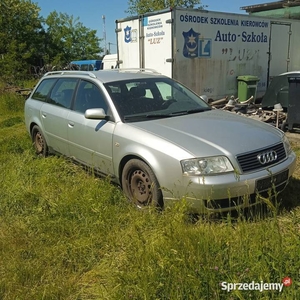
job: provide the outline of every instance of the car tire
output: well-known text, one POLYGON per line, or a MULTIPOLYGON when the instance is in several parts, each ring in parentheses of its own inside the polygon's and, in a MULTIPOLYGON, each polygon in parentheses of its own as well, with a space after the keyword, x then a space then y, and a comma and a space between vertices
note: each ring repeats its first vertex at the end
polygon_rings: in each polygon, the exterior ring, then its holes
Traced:
POLYGON ((138 159, 132 159, 127 162, 124 167, 122 174, 122 188, 127 198, 135 204, 138 208, 142 208, 150 205, 155 207, 162 208, 163 206, 162 192, 159 186, 158 181, 154 173, 150 167, 144 162, 138 159))
POLYGON ((35 125, 32 129, 31 134, 33 144, 36 154, 40 156, 46 157, 48 154, 48 146, 46 142, 45 138, 42 132, 39 127, 40 126, 35 125))

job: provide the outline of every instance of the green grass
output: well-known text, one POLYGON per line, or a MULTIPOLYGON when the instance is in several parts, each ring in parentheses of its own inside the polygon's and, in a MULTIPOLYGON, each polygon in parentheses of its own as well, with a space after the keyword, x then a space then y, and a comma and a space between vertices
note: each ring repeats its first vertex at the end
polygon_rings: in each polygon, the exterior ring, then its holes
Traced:
MULTIPOLYGON (((297 205, 299 200, 299 165, 292 181, 280 198, 284 205, 277 209, 271 209, 264 217, 254 216, 250 221, 240 215, 235 219, 229 216, 215 220, 201 219, 196 222, 189 221, 184 202, 159 213, 151 209, 140 211, 127 202, 119 188, 111 184, 108 179, 100 179, 87 173, 80 167, 65 159, 53 156, 44 159, 35 156, 29 136, 25 129, 23 118, 24 99, 13 94, 0 94, 0 299, 73 299, 225 299, 300 299, 300 209, 297 205), (221 289, 221 282, 270 282, 279 283, 286 275, 293 279, 291 287, 284 287, 282 293, 275 291, 236 291, 228 292, 221 289)), ((300 146, 293 144, 295 151, 300 155, 300 146)))

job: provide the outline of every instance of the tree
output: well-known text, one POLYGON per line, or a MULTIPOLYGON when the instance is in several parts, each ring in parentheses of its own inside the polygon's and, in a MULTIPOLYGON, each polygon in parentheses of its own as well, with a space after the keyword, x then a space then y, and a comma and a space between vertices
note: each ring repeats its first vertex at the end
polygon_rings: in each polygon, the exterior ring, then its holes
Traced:
POLYGON ((39 12, 40 10, 37 5, 27 0, 0 0, 0 63, 1 75, 13 77, 17 74, 24 74, 28 72, 28 67, 38 55, 38 51, 41 40, 41 33, 43 29, 39 12))
POLYGON ((203 7, 201 5, 200 7, 201 1, 199 0, 128 0, 128 8, 127 12, 131 15, 137 15, 158 10, 161 10, 165 8, 174 7, 196 8, 196 7, 200 9, 203 7))
POLYGON ((46 28, 46 36, 47 38, 45 42, 47 45, 45 55, 47 63, 61 66, 68 64, 71 60, 86 59, 93 59, 98 58, 100 52, 104 51, 99 45, 101 39, 96 36, 96 30, 91 30, 84 26, 79 20, 79 19, 64 13, 58 13, 54 11, 49 14, 45 21, 46 28))
POLYGON ((83 25, 78 18, 65 14, 54 12, 50 13, 48 17, 44 20, 39 14, 41 9, 31 0, 0 0, 0 76, 10 77, 10 80, 26 76, 32 67, 41 67, 46 64, 59 66, 60 67, 64 66, 74 59, 97 59, 103 50, 99 45, 101 40, 96 35, 96 30, 91 30, 83 25))

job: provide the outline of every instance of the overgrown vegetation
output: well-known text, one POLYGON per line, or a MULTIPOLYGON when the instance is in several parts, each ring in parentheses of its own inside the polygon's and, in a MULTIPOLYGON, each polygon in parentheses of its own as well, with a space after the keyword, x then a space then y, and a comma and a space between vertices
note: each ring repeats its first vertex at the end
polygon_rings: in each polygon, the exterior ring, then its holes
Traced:
MULTIPOLYGON (((272 208, 263 216, 254 214, 250 221, 239 215, 235 218, 229 216, 213 220, 203 218, 193 223, 187 218, 185 202, 159 213, 152 210, 138 211, 128 203, 119 188, 111 184, 108 179, 98 179, 66 159, 53 156, 44 159, 35 156, 29 136, 25 129, 23 114, 24 98, 12 94, 0 94, 0 164, 1 168, 0 187, 0 300, 23 299, 185 299, 300 299, 299 281, 300 277, 300 210, 298 206, 299 196, 299 165, 291 183, 278 200, 282 200, 281 208, 272 208), (280 283, 285 276, 293 280, 291 287, 283 287, 283 291, 222 291, 222 282, 235 283, 280 283)), ((300 145, 293 143, 294 150, 300 155, 300 145)))
POLYGON ((72 60, 89 59, 99 59, 99 54, 104 51, 100 46, 101 39, 96 35, 97 31, 87 28, 80 21, 79 17, 75 17, 62 12, 52 11, 47 17, 43 18, 40 14, 40 8, 34 1, 28 0, 0 0, 0 60, 1 78, 9 82, 14 82, 19 79, 26 79, 30 75, 35 75, 39 76, 47 71, 54 69, 59 70, 68 65, 72 60))

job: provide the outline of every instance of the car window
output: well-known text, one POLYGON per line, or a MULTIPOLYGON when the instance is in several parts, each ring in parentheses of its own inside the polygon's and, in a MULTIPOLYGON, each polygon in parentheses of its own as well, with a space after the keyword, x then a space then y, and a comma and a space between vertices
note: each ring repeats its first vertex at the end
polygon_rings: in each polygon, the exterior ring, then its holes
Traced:
POLYGON ((41 82, 35 91, 32 96, 32 99, 43 101, 47 101, 47 97, 54 84, 54 83, 58 80, 54 78, 50 78, 48 79, 42 80, 41 82))
POLYGON ((88 109, 95 108, 103 108, 106 113, 107 111, 107 104, 105 100, 104 96, 97 86, 89 81, 81 80, 79 84, 78 89, 75 100, 74 106, 74 110, 83 113, 88 109))
POLYGON ((126 84, 126 86, 129 95, 132 95, 132 97, 142 97, 149 98, 153 99, 154 97, 150 87, 147 83, 137 82, 133 82, 126 84))
POLYGON ((192 113, 209 110, 210 108, 208 104, 203 101, 200 97, 182 85, 172 79, 163 77, 156 78, 137 79, 127 80, 115 82, 111 82, 105 85, 110 94, 115 106, 118 111, 119 115, 123 121, 132 120, 140 120, 141 118, 150 119, 156 116, 159 117, 171 117, 177 114, 192 113), (112 89, 112 87, 116 87, 118 84, 118 89, 112 89))
POLYGON ((57 81, 54 87, 51 92, 49 100, 50 104, 54 104, 62 107, 69 108, 71 107, 72 100, 78 81, 78 79, 70 78, 62 78, 57 81))
POLYGON ((108 84, 107 89, 110 94, 113 93, 121 93, 121 89, 120 85, 116 84, 108 84))
POLYGON ((163 100, 167 100, 172 98, 172 90, 171 86, 163 82, 157 82, 157 87, 160 93, 163 100))

